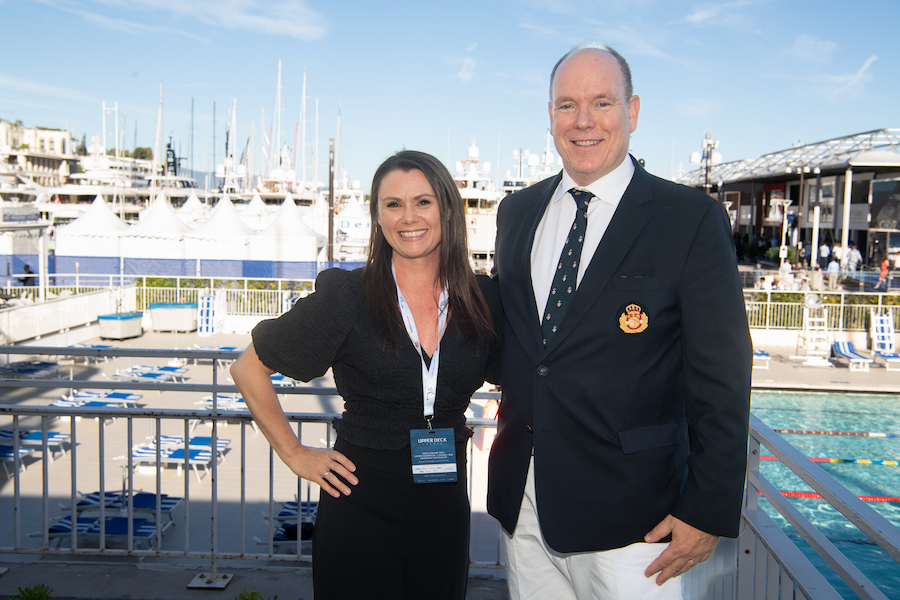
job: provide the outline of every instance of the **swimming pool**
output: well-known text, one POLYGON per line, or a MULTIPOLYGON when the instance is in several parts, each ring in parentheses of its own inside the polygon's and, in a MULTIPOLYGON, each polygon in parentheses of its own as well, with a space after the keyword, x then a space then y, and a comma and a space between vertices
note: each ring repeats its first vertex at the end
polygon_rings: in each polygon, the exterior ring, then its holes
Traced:
MULTIPOLYGON (((800 433, 781 433, 786 440, 810 458, 865 460, 873 464, 818 462, 819 466, 856 495, 886 498, 900 497, 900 467, 889 463, 900 461, 900 396, 886 395, 778 392, 753 392, 751 404, 752 412, 774 430, 862 433, 869 432, 890 434, 886 437, 800 433)), ((823 499, 791 498, 792 503, 889 598, 900 598, 900 566, 823 499)), ((760 505, 797 544, 843 597, 856 598, 855 594, 844 584, 766 500, 760 500, 760 505)), ((780 462, 773 460, 761 460, 760 471, 778 490, 808 492, 812 489, 780 462)), ((900 527, 900 501, 869 502, 870 506, 896 526, 900 527)), ((762 457, 772 453, 763 448, 762 457)))

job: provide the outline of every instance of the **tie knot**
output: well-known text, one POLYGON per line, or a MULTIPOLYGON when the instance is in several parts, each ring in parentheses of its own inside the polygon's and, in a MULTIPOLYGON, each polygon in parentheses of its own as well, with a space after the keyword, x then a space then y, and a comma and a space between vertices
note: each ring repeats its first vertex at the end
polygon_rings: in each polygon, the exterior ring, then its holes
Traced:
POLYGON ((590 200, 594 198, 594 194, 588 191, 575 188, 569 190, 570 194, 576 202, 576 206, 586 214, 590 200))

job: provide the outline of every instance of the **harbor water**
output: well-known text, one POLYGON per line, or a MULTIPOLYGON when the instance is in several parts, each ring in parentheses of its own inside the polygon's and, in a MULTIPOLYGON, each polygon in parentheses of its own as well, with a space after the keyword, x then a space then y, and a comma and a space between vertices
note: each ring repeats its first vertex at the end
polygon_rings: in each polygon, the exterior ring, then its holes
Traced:
MULTIPOLYGON (((858 496, 871 497, 869 505, 896 526, 900 526, 900 467, 900 398, 894 395, 776 392, 753 392, 751 411, 773 429, 809 432, 805 433, 782 433, 786 440, 811 459, 831 459, 836 462, 816 461, 824 470, 858 496)), ((900 598, 900 565, 870 540, 826 501, 812 498, 790 498, 796 507, 889 598, 900 598)), ((844 598, 857 597, 776 511, 767 501, 761 499, 760 504, 795 542, 844 598)), ((811 492, 811 488, 778 460, 765 459, 773 453, 762 448, 760 471, 778 490, 788 492, 811 492)))

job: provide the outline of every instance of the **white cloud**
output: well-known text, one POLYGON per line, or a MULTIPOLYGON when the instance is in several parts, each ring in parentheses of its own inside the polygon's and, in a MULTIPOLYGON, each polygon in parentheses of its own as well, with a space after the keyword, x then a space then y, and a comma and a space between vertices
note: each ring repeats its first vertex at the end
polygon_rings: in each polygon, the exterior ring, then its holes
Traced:
POLYGON ((477 64, 475 60, 469 57, 463 59, 462 66, 460 70, 457 75, 462 82, 469 82, 473 78, 476 65, 477 64))
POLYGON ((743 20, 739 15, 735 14, 735 9, 756 4, 757 2, 753 0, 736 0, 736 1, 720 4, 710 4, 696 10, 684 19, 689 23, 698 26, 715 25, 713 26, 734 25, 740 24, 743 20))
MULTIPOLYGON (((260 0, 37 0, 77 14, 101 26, 108 26, 118 21, 113 17, 97 15, 81 8, 87 4, 100 5, 121 10, 131 15, 137 11, 148 13, 157 13, 159 18, 169 20, 174 17, 186 21, 196 21, 213 27, 271 35, 287 36, 306 41, 311 41, 322 38, 328 32, 329 24, 323 15, 308 7, 306 0, 283 0, 272 2, 260 0)), ((191 36, 192 34, 179 30, 170 30, 146 25, 143 29, 131 20, 121 20, 127 31, 159 31, 191 36)))
POLYGON ((829 61, 837 46, 834 42, 819 39, 815 36, 803 34, 799 36, 792 46, 788 51, 791 56, 808 62, 825 63, 829 61))
POLYGON ((545 40, 552 40, 562 37, 558 30, 543 26, 530 23, 520 23, 519 27, 535 38, 545 40))
POLYGON ((89 103, 98 103, 100 100, 93 98, 81 91, 68 89, 26 80, 0 74, 0 86, 7 91, 14 91, 39 96, 63 99, 89 103))
POLYGON ((833 93, 836 95, 856 86, 862 82, 870 80, 871 76, 866 76, 866 73, 871 65, 878 59, 878 55, 872 55, 867 59, 859 70, 853 74, 837 77, 837 81, 844 83, 833 93))
POLYGON ((86 21, 100 27, 122 33, 133 34, 160 34, 181 36, 201 41, 207 41, 206 39, 186 31, 176 29, 161 27, 157 27, 136 22, 78 10, 68 10, 72 13, 82 17, 86 21))
POLYGON ((466 49, 465 48, 466 52, 471 52, 475 50, 477 48, 478 44, 476 43, 471 43, 466 49))

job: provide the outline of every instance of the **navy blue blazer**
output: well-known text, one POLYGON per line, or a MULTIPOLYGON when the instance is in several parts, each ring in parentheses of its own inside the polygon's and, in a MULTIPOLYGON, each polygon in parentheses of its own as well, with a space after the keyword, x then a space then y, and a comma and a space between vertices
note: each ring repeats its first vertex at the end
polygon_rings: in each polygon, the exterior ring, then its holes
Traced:
POLYGON ((746 469, 752 349, 728 216, 721 205, 699 191, 652 176, 635 162, 635 173, 554 337, 544 349, 531 279, 530 257, 535 231, 561 174, 505 198, 499 207, 495 262, 505 320, 500 382, 502 393, 498 427, 489 462, 488 510, 510 534, 515 529, 532 450, 538 514, 544 538, 553 549, 562 552, 602 551, 638 542, 669 513, 709 534, 737 537, 746 469))

